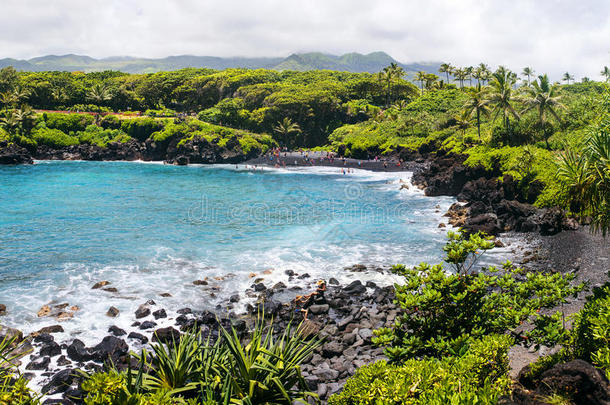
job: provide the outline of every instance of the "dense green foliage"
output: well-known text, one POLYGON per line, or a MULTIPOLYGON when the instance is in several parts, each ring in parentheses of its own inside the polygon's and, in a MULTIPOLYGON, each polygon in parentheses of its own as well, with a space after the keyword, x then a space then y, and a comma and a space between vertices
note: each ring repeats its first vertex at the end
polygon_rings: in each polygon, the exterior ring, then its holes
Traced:
POLYGON ((83 384, 86 404, 122 404, 127 403, 136 405, 153 404, 215 404, 219 403, 250 404, 291 404, 295 401, 305 401, 309 398, 316 399, 316 394, 310 392, 300 372, 300 365, 321 344, 317 338, 304 338, 299 328, 289 327, 276 339, 272 327, 266 328, 261 320, 252 332, 247 344, 243 343, 235 330, 229 331, 222 329, 220 338, 213 343, 194 333, 183 335, 178 342, 174 341, 167 344, 154 344, 152 355, 144 351, 138 358, 140 369, 120 373, 115 370, 91 375, 83 384))
POLYGON ((405 285, 396 285, 396 299, 402 310, 393 327, 377 330, 374 342, 385 347, 385 352, 389 359, 396 362, 409 358, 424 356, 431 357, 441 357, 449 355, 460 355, 471 341, 493 334, 511 333, 516 341, 525 338, 527 343, 543 343, 549 345, 555 344, 564 332, 561 313, 541 314, 540 309, 551 309, 564 302, 567 296, 577 294, 584 286, 571 286, 574 275, 566 275, 528 271, 515 267, 507 262, 501 270, 491 267, 481 271, 475 271, 474 266, 482 253, 492 248, 494 244, 479 234, 467 236, 450 232, 448 242, 444 249, 446 254, 445 261, 453 266, 453 272, 447 272, 442 265, 431 266, 425 263, 411 269, 401 265, 394 266, 393 271, 405 278, 405 285), (516 333, 517 327, 527 321, 545 328, 542 332, 537 328, 523 336, 516 333))
POLYGON ((434 405, 457 404, 496 403, 500 397, 510 392, 510 380, 508 376, 508 358, 507 353, 511 343, 509 337, 492 335, 473 342, 462 356, 450 357, 438 359, 407 360, 399 365, 390 365, 383 361, 359 368, 357 374, 348 380, 342 392, 330 398, 329 405, 410 404, 434 405))
POLYGON ((16 338, 11 338, 5 337, 0 343, 0 404, 5 405, 37 405, 40 403, 38 399, 27 386, 27 380, 19 374, 17 367, 18 363, 18 358, 14 351, 18 343, 16 338))

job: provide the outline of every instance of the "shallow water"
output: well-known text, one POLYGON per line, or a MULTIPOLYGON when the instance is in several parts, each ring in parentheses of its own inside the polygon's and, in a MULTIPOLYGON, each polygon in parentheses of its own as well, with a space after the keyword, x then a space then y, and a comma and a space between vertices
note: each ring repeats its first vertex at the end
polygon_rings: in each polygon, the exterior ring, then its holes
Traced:
POLYGON ((389 283, 392 277, 375 273, 366 275, 344 271, 343 267, 359 263, 385 267, 394 263, 416 264, 422 261, 439 262, 446 233, 436 227, 453 199, 447 197, 429 198, 414 188, 399 190, 402 181, 408 184, 411 173, 379 173, 360 171, 345 176, 336 168, 267 169, 253 172, 240 165, 192 166, 182 167, 136 162, 113 162, 43 161, 31 166, 0 166, 0 302, 7 305, 9 312, 0 322, 29 332, 58 321, 36 316, 41 305, 67 303, 80 307, 74 318, 62 323, 68 336, 77 335, 87 343, 95 343, 111 324, 126 326, 133 321, 133 311, 144 301, 151 298, 169 310, 188 306, 199 309, 225 305, 228 296, 242 292, 252 284, 251 273, 264 278, 268 286, 280 280, 290 285, 284 272, 288 269, 312 275, 311 279, 335 277, 345 283, 357 278, 389 283), (91 289, 92 284, 107 279, 119 293, 91 289), (104 314, 111 304, 122 311, 118 319, 107 318, 104 314), (209 286, 194 286, 192 281, 208 277, 209 286), (171 292, 172 298, 159 297, 162 292, 171 292))

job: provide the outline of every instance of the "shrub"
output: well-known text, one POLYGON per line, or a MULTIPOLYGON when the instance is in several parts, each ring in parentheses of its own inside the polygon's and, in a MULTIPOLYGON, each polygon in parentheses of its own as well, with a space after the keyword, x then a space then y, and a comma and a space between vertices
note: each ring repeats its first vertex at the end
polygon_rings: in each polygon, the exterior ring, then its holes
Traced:
POLYGON ((463 356, 438 359, 409 360, 399 365, 391 365, 383 361, 360 368, 355 375, 347 381, 342 392, 329 398, 329 405, 408 404, 435 404, 496 403, 501 396, 508 394, 510 387, 510 380, 507 375, 508 369, 508 351, 512 340, 507 336, 490 335, 471 343, 467 351, 463 356))
POLYGON ((568 295, 575 295, 583 289, 583 285, 571 286, 574 275, 568 274, 533 272, 514 267, 510 262, 506 263, 501 271, 492 267, 478 273, 474 268, 481 254, 493 247, 493 243, 480 234, 467 235, 448 232, 449 240, 444 249, 446 256, 445 261, 453 266, 453 272, 448 272, 440 265, 431 266, 424 263, 410 270, 401 265, 394 266, 393 271, 405 278, 405 285, 395 285, 396 299, 402 310, 393 326, 375 331, 374 343, 385 346, 385 352, 389 359, 395 362, 418 356, 442 357, 448 355, 460 355, 473 339, 479 339, 487 335, 510 332, 514 338, 527 345, 534 343, 553 344, 564 337, 565 330, 560 313, 545 315, 538 313, 543 308, 550 309, 563 302, 568 295), (525 321, 533 322, 538 328, 524 335, 517 334, 515 329, 525 321))
POLYGON ((44 113, 43 116, 45 124, 48 128, 60 130, 65 133, 80 131, 83 131, 89 125, 93 124, 95 120, 94 116, 86 114, 44 113))
POLYGON ((150 137, 154 132, 161 131, 164 127, 163 121, 152 119, 154 118, 134 118, 121 121, 121 130, 131 137, 136 139, 139 141, 144 141, 150 137))
POLYGON ((321 344, 317 338, 305 338, 299 330, 289 325, 276 341, 273 327, 266 328, 262 319, 256 325, 247 344, 243 343, 235 330, 228 331, 222 328, 219 338, 213 343, 194 333, 185 334, 177 341, 153 345, 153 352, 150 356, 145 350, 138 358, 139 370, 120 373, 114 370, 89 376, 83 385, 87 404, 109 404, 122 403, 145 404, 214 404, 218 403, 265 404, 292 404, 295 400, 304 401, 317 396, 310 392, 300 372, 300 365, 321 344))
POLYGON ((95 125, 89 125, 85 131, 79 133, 78 138, 80 143, 94 144, 101 147, 106 147, 111 142, 125 143, 132 139, 132 138, 127 135, 123 132, 119 130, 113 130, 107 129, 107 130, 95 125))
POLYGON ((120 129, 121 127, 121 120, 115 115, 105 115, 100 122, 100 126, 105 129, 120 129))
POLYGON ((79 144, 79 140, 77 137, 68 135, 60 130, 58 129, 51 129, 43 126, 34 130, 33 135, 33 139, 40 145, 45 145, 55 149, 79 144))

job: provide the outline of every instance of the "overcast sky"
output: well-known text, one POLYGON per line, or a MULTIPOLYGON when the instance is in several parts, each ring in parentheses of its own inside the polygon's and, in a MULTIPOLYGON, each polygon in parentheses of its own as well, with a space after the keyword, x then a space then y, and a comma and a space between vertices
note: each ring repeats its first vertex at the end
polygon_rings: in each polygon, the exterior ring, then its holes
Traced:
POLYGON ((319 51, 333 53, 385 51, 401 62, 430 61, 446 61, 456 65, 473 65, 482 61, 494 66, 503 64, 519 71, 525 66, 531 66, 538 72, 548 72, 556 78, 567 70, 578 78, 585 76, 598 79, 601 68, 610 64, 610 0, 600 0, 298 0, 0 0, 0 57, 28 58, 49 54, 77 53, 97 57, 124 55, 147 57, 160 57, 182 54, 222 56, 286 56, 295 52, 319 51))

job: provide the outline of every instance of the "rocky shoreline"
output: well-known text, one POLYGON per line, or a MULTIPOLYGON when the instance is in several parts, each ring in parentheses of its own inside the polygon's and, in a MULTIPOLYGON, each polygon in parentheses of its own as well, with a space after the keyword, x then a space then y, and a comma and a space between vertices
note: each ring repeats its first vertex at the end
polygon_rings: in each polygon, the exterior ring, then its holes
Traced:
MULTIPOLYGON (((309 335, 316 335, 324 339, 324 343, 302 368, 303 374, 310 388, 324 400, 341 389, 346 379, 355 373, 358 367, 384 358, 382 349, 372 345, 373 330, 391 324, 399 312, 393 303, 393 286, 381 287, 370 281, 365 284, 358 280, 342 286, 333 277, 325 282, 325 292, 315 288, 319 282, 306 282, 306 274, 299 275, 289 270, 291 278, 302 279, 307 288, 287 288, 282 282, 267 286, 261 282, 254 283, 246 293, 250 295, 256 291, 256 303, 248 305, 246 313, 239 314, 204 311, 182 308, 175 312, 168 311, 152 299, 142 303, 131 317, 133 322, 127 331, 115 325, 110 327, 100 343, 88 347, 78 338, 59 341, 53 336, 64 331, 60 323, 47 327, 26 336, 16 329, 0 327, 0 338, 15 338, 18 343, 16 351, 22 354, 20 367, 26 378, 31 379, 34 388, 46 396, 42 404, 81 404, 83 395, 79 387, 84 378, 79 371, 92 372, 101 370, 110 362, 120 369, 127 369, 131 351, 137 352, 151 342, 169 342, 180 337, 181 333, 196 330, 213 339, 218 337, 220 328, 234 328, 243 336, 253 325, 260 311, 264 309, 267 319, 273 318, 275 330, 281 332, 291 322, 302 322, 303 331, 309 335), (286 300, 286 294, 302 299, 286 300)), ((366 267, 358 265, 345 271, 366 272, 366 267)), ((111 307, 105 316, 117 316, 111 307)), ((230 302, 239 301, 238 295, 230 297, 230 302)))

